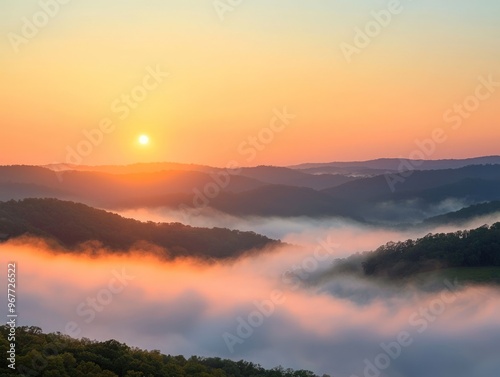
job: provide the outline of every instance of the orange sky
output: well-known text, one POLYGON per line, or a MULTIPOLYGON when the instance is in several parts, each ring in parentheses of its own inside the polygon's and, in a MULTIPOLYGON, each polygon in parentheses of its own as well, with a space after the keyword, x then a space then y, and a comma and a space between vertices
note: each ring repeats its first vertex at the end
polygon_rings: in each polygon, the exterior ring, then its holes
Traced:
POLYGON ((151 1, 146 5, 131 1, 103 5, 95 0, 84 2, 70 2, 45 11, 34 1, 21 4, 0 4, 0 33, 5 36, 0 42, 0 119, 1 123, 0 164, 70 162, 86 164, 122 164, 140 161, 168 161, 200 163, 223 166, 232 159, 243 165, 272 164, 285 165, 308 161, 358 160, 382 157, 408 157, 415 148, 415 139, 429 138, 435 128, 443 128, 448 138, 427 158, 462 157, 498 154, 500 86, 494 87, 487 99, 480 102, 457 130, 452 128, 453 122, 443 120, 443 114, 476 92, 481 77, 500 83, 499 3, 486 0, 479 10, 464 0, 438 5, 429 0, 416 3, 401 1, 400 12, 392 15, 389 23, 348 61, 342 51, 342 44, 355 46, 356 28, 363 30, 377 19, 372 12, 387 12, 388 3, 374 0, 356 4, 344 0, 326 4, 305 2, 270 4, 262 0, 246 2, 219 16, 211 1, 151 1), (277 111, 285 110, 294 116, 287 125, 277 118, 274 131, 268 129, 277 111), (138 135, 148 134, 151 141, 146 147, 137 143, 138 135), (26 20, 40 24, 30 37, 26 20), (94 136, 93 145, 84 134, 85 130, 94 136), (107 132, 95 131, 103 121, 107 132), (154 77, 151 70, 167 74, 154 77))

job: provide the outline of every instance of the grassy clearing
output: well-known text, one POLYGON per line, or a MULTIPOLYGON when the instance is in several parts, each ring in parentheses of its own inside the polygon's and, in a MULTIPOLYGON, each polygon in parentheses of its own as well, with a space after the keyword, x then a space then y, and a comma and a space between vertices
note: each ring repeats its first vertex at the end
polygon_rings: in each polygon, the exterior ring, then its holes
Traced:
POLYGON ((451 268, 435 271, 423 273, 417 275, 417 280, 422 281, 433 279, 447 279, 451 281, 455 281, 455 279, 462 283, 493 284, 500 284, 500 267, 461 267, 457 268, 451 268))

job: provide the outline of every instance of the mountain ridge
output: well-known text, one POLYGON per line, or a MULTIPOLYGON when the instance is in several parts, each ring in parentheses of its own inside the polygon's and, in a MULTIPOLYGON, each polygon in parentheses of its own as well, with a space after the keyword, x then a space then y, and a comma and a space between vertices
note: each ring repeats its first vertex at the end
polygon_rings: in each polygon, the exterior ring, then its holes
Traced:
POLYGON ((15 238, 25 235, 32 235, 55 241, 65 250, 78 251, 85 243, 96 241, 106 248, 116 251, 127 251, 143 241, 167 250, 161 255, 166 258, 185 257, 189 256, 205 259, 230 259, 238 257, 251 250, 261 250, 267 247, 280 245, 281 242, 255 233, 221 228, 201 228, 175 223, 166 223, 142 222, 82 204, 54 199, 26 199, 19 201, 0 202, 0 232, 10 238, 15 238))

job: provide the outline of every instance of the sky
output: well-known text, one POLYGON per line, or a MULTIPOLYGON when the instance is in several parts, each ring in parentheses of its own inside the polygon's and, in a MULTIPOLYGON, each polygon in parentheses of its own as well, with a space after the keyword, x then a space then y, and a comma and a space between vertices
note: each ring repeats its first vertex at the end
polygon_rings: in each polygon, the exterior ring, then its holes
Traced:
POLYGON ((0 164, 47 164, 56 162, 97 165, 157 161, 196 163, 223 166, 233 160, 244 166, 264 164, 289 165, 304 162, 361 160, 383 157, 457 158, 499 154, 500 48, 500 2, 493 0, 471 1, 393 0, 282 1, 248 0, 95 1, 59 0, 22 1, 0 0, 0 164), (443 135, 433 147, 418 153, 422 141, 433 137, 437 129, 443 135), (137 143, 141 134, 149 135, 149 144, 137 143))

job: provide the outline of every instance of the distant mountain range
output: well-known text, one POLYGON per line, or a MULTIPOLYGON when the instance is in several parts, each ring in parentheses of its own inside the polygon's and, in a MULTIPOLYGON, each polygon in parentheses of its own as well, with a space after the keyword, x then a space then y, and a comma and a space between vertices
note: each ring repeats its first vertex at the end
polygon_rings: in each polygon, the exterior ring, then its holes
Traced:
POLYGON ((15 199, 49 197, 80 202, 96 207, 114 210, 144 207, 169 207, 173 209, 190 209, 197 210, 208 207, 233 215, 294 217, 298 216, 319 217, 334 217, 339 216, 372 223, 421 222, 427 218, 486 201, 500 200, 500 157, 480 157, 475 159, 424 161, 416 170, 400 174, 395 171, 402 160, 394 159, 384 159, 362 162, 348 162, 325 164, 304 164, 292 168, 265 166, 242 168, 237 171, 198 165, 162 163, 121 166, 85 166, 51 165, 47 167, 25 166, 0 166, 0 201, 15 199), (345 169, 343 174, 320 174, 314 169, 331 167, 345 169), (367 176, 355 175, 362 170, 372 172, 367 176), (454 203, 451 207, 443 202, 454 203))
POLYGON ((240 168, 238 172, 225 169, 200 165, 173 163, 146 163, 142 164, 135 164, 123 166, 113 166, 109 165, 97 166, 54 164, 43 166, 56 172, 62 178, 68 171, 91 172, 95 172, 119 175, 132 175, 152 173, 163 173, 168 171, 187 172, 200 172, 212 176, 224 175, 229 174, 233 177, 244 177, 253 179, 262 185, 267 184, 278 184, 312 188, 318 190, 333 187, 353 180, 356 178, 341 174, 310 174, 296 170, 284 167, 270 166, 261 166, 240 168))
POLYGON ((453 169, 459 168, 471 165, 496 164, 500 164, 500 156, 486 156, 477 158, 457 159, 425 160, 418 160, 394 158, 384 158, 365 161, 341 162, 319 163, 307 163, 291 166, 290 168, 295 169, 314 174, 320 173, 355 174, 383 174, 387 172, 395 172, 399 171, 401 166, 410 166, 415 167, 415 170, 430 170, 453 169))
MULTIPOLYGON (((417 170, 431 170, 454 169, 472 165, 500 164, 500 156, 485 156, 476 158, 456 159, 424 160, 416 160, 396 158, 383 158, 364 161, 357 161, 318 163, 305 163, 286 167, 285 173, 289 170, 296 170, 305 174, 349 175, 358 176, 370 176, 399 171, 401 166, 413 166, 417 170)), ((204 165, 163 162, 157 163, 139 163, 127 165, 102 165, 98 166, 66 164, 51 164, 43 166, 52 170, 60 171, 73 170, 102 172, 116 174, 139 173, 157 172, 167 170, 198 171, 212 173, 226 169, 204 165)), ((261 169, 262 174, 266 174, 266 168, 282 168, 274 166, 260 166, 251 168, 244 168, 244 175, 252 176, 261 181, 263 176, 255 177, 254 171, 261 169)), ((278 170, 267 170, 274 175, 278 170)), ((297 180, 304 176, 296 175, 297 180)), ((280 181, 281 185, 287 182, 280 181)), ((272 180, 277 179, 272 176, 272 180)))

